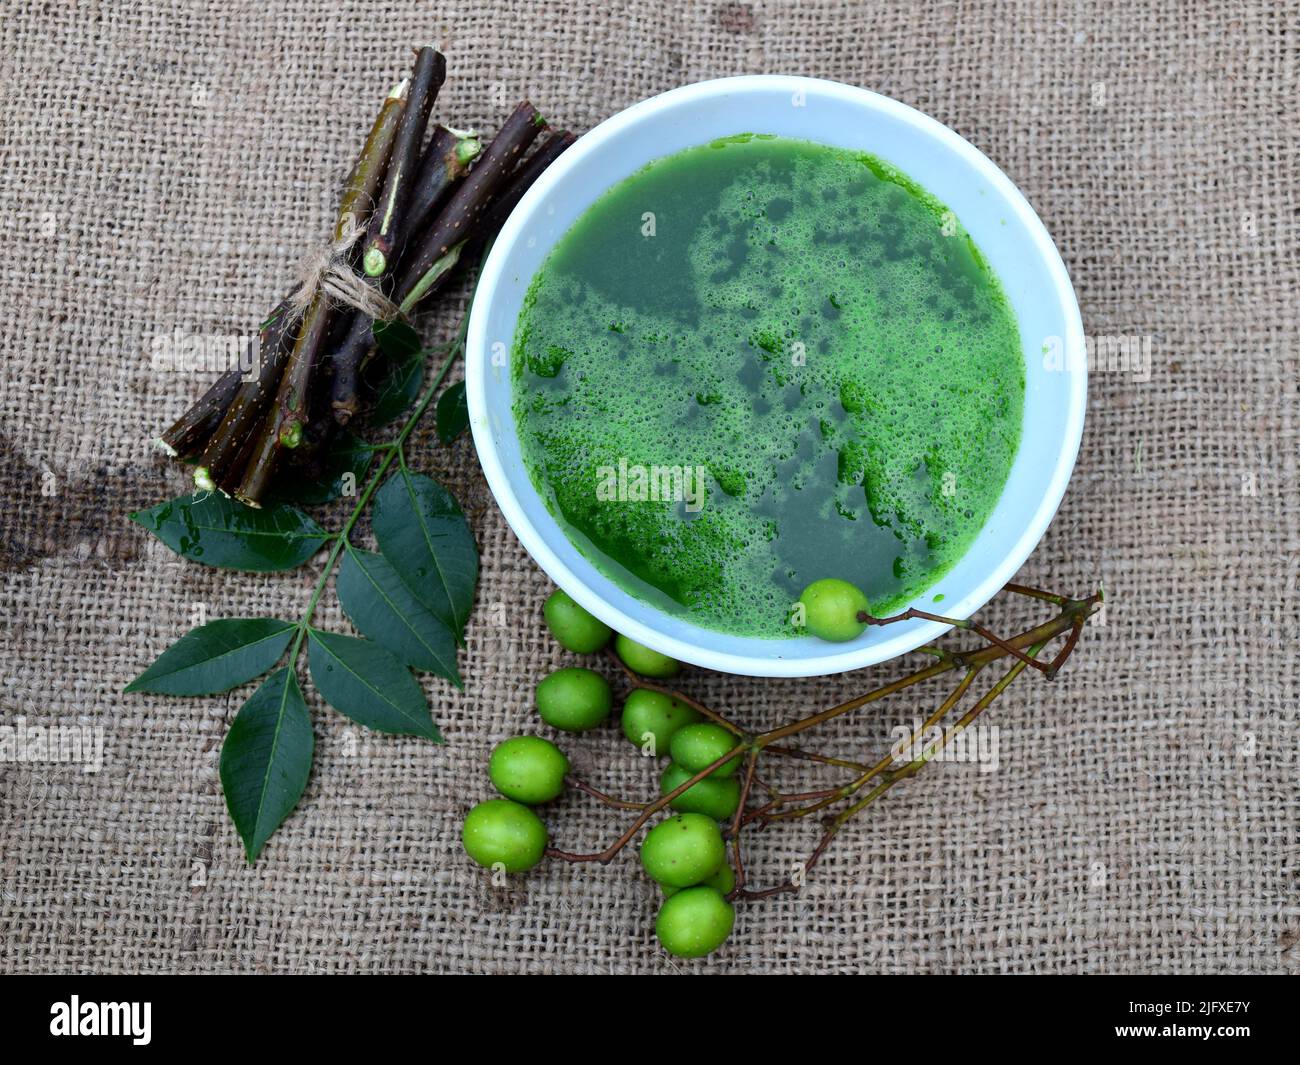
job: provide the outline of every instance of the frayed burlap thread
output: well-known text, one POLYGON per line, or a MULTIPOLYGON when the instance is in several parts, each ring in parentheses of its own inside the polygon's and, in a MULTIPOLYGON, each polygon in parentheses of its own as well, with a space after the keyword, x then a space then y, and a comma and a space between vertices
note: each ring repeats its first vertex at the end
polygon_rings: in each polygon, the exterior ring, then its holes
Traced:
POLYGON ((372 319, 390 321, 398 317, 401 311, 377 286, 354 268, 351 253, 358 240, 364 237, 366 230, 351 214, 347 214, 335 238, 325 245, 306 254, 293 270, 298 286, 288 299, 288 315, 291 321, 301 318, 316 297, 328 298, 337 305, 357 310, 372 319))

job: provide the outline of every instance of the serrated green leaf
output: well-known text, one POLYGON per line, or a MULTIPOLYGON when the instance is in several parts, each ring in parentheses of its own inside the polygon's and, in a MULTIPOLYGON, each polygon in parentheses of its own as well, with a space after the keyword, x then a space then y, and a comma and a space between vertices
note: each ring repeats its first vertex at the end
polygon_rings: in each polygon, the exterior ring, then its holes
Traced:
POLYGON ((378 324, 373 331, 382 356, 377 362, 377 373, 370 383, 376 397, 368 418, 370 424, 376 426, 386 425, 401 416, 415 401, 423 386, 425 370, 425 353, 413 328, 401 320, 378 324))
POLYGON ((478 554, 470 527, 454 498, 431 478, 403 469, 388 479, 376 493, 371 523, 381 552, 421 603, 454 632, 459 642, 472 607, 478 571, 478 554))
POLYGON ((357 549, 349 543, 335 579, 339 602, 359 632, 383 646, 408 665, 443 677, 461 688, 456 659, 456 641, 453 633, 417 599, 382 554, 357 549))
POLYGON ((293 669, 285 666, 271 675, 243 705, 228 731, 220 759, 220 776, 228 810, 245 845, 248 862, 254 862, 268 838, 292 811, 305 789, 310 772, 314 743, 310 717, 293 669))
POLYGON ((435 417, 438 436, 442 443, 449 444, 467 428, 469 419, 465 386, 465 382, 459 381, 450 386, 439 396, 436 406, 435 417))
POLYGON ((144 691, 183 696, 205 695, 229 690, 262 674, 281 657, 296 627, 293 623, 267 618, 232 619, 217 620, 190 631, 160 655, 155 662, 125 688, 126 692, 144 691))
POLYGON ((286 505, 258 508, 249 507, 215 491, 201 496, 187 495, 131 514, 130 518, 152 533, 171 549, 185 558, 215 567, 261 572, 291 569, 305 562, 327 541, 329 535, 305 513, 286 505))
POLYGON ((331 502, 344 494, 355 495, 359 490, 359 485, 375 453, 374 448, 348 430, 337 433, 324 449, 318 459, 314 459, 308 469, 286 463, 277 474, 269 495, 270 503, 292 503, 311 506, 331 502))
POLYGON ((434 724, 422 689, 409 670, 391 654, 373 641, 309 629, 309 665, 313 681, 325 700, 347 717, 368 728, 382 732, 420 736, 442 743, 442 737, 434 724))

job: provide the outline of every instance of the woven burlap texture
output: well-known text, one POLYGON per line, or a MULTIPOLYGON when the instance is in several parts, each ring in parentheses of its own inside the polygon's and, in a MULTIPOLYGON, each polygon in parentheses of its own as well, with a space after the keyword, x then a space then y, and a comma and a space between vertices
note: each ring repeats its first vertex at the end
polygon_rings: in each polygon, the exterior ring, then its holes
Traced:
MULTIPOLYGON (((0 723, 81 723, 105 730, 104 770, 29 764, 0 765, 0 966, 4 971, 181 972, 1272 972, 1300 970, 1297 852, 1297 384, 1296 3, 707 3, 685 0, 589 5, 545 2, 15 3, 0 22, 0 177, 12 227, 1 284, 0 723), (246 334, 288 283, 293 262, 326 231, 334 191, 379 99, 422 42, 441 44, 451 67, 439 114, 488 129, 525 94, 566 127, 583 131, 629 103, 686 82, 742 72, 804 73, 870 87, 936 116, 985 151, 1023 190, 1062 249, 1091 335, 1150 338, 1151 371, 1094 373, 1083 452, 1060 513, 1021 578, 1072 593, 1104 582, 1112 604, 1054 685, 1025 676, 990 718, 1001 729, 999 771, 947 763, 898 788, 841 837, 801 894, 743 908, 728 947, 708 962, 673 961, 652 934, 656 895, 630 852, 610 866, 548 864, 497 889, 461 853, 461 815, 490 792, 484 758, 497 740, 537 728, 530 691, 543 672, 572 661, 545 636, 538 611, 550 587, 504 525, 465 439, 446 450, 421 433, 411 461, 452 486, 469 514, 483 553, 483 578, 462 664, 465 693, 425 680, 448 745, 365 734, 312 698, 318 752, 307 796, 251 869, 225 812, 216 770, 223 734, 251 687, 205 700, 121 695, 122 686, 196 619, 259 614, 297 617, 321 560, 289 576, 236 575, 176 561, 124 515, 184 490, 185 475, 150 452, 147 442, 211 377, 166 371, 151 357, 158 336, 246 334)), ((757 727, 862 690, 869 677, 766 682, 692 674, 689 690, 757 727)), ((650 794, 653 770, 612 730, 566 741, 579 772, 613 791, 650 794)), ((546 814, 558 843, 585 849, 612 838, 622 821, 577 795, 546 814)), ((918 696, 853 716, 829 740, 866 755, 927 704, 918 696)), ((815 839, 812 826, 760 836, 752 877, 775 883, 815 839)), ((426 328, 445 335, 458 320, 464 291, 441 300, 426 328)), ((994 605, 985 617, 1007 628, 1028 614, 994 605)), ((322 623, 346 626, 329 596, 322 623)))

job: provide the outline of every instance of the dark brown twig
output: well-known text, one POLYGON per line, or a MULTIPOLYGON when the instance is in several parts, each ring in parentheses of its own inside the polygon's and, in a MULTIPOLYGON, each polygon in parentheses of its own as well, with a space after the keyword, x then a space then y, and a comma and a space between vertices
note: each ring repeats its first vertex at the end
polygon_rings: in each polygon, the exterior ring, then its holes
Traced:
MULTIPOLYGON (((526 101, 518 106, 463 180, 458 183, 448 202, 414 248, 408 248, 401 259, 395 297, 403 314, 408 314, 418 302, 442 285, 459 259, 462 247, 495 194, 509 178, 509 171, 539 132, 540 114, 526 101)), ((334 371, 333 404, 336 420, 345 425, 354 417, 360 403, 358 388, 360 370, 374 347, 374 320, 358 313, 347 337, 331 357, 334 371)))
MULTIPOLYGON (((308 304, 281 376, 274 404, 265 414, 243 464, 243 473, 234 495, 249 506, 259 506, 270 487, 282 449, 294 449, 300 444, 308 415, 307 407, 325 343, 330 334, 334 315, 331 303, 322 292, 317 292, 308 304)), ((387 152, 376 149, 368 137, 340 200, 333 232, 336 241, 356 222, 354 211, 363 191, 374 187, 388 163, 387 152)), ((378 119, 372 129, 372 136, 382 127, 378 119)), ((392 94, 382 107, 389 108, 392 94)))
POLYGON ((232 403, 243 381, 243 371, 238 368, 232 368, 221 375, 198 400, 175 421, 157 440, 158 446, 170 457, 190 458, 200 454, 232 403))
POLYGON ((400 280, 395 291, 395 299, 405 314, 445 278, 458 257, 458 250, 472 232, 480 216, 487 208, 495 194, 509 182, 512 170, 545 123, 534 106, 526 101, 519 104, 456 190, 433 224, 402 259, 400 280))
POLYGON ((420 165, 420 169, 412 190, 410 202, 399 224, 393 245, 399 249, 406 244, 409 234, 421 232, 436 217, 434 213, 443 203, 447 195, 468 172, 471 165, 482 152, 482 142, 473 132, 454 130, 440 124, 435 129, 420 165))
POLYGON ((274 397, 289 353, 289 331, 284 313, 286 304, 282 304, 270 317, 260 336, 259 360, 256 375, 242 383, 219 425, 205 445, 194 473, 194 483, 201 491, 228 490, 231 486, 231 478, 239 473, 239 461, 246 452, 248 441, 269 408, 274 397))
POLYGON ((353 225, 360 226, 373 210, 379 185, 383 178, 400 121, 405 111, 407 100, 408 81, 404 80, 393 87, 384 101, 365 140, 361 151, 341 192, 338 213, 340 218, 350 217, 353 225))
POLYGON ((735 876, 735 889, 743 891, 745 883, 745 870, 741 842, 741 832, 745 819, 745 813, 749 795, 754 782, 760 749, 756 745, 750 749, 745 761, 744 774, 737 807, 730 828, 730 838, 733 855, 733 869, 735 876))
POLYGON ((841 759, 799 749, 785 747, 778 745, 768 745, 765 749, 767 753, 859 771, 864 771, 868 768, 860 763, 849 760, 841 759))
POLYGON ((388 272, 413 193, 420 165, 420 155, 429 116, 438 93, 446 79, 446 59, 434 48, 426 47, 419 50, 411 73, 407 104, 397 125, 378 202, 371 216, 361 251, 364 272, 368 277, 379 278, 388 272))
POLYGON ((361 364, 374 345, 373 319, 361 312, 356 312, 352 317, 349 331, 344 339, 331 355, 333 374, 331 406, 336 422, 341 425, 348 424, 361 406, 359 382, 361 364))
POLYGON ((566 131, 558 131, 549 135, 517 168, 512 176, 509 184, 493 202, 484 215, 474 239, 475 244, 486 244, 495 236, 520 200, 547 168, 577 140, 576 135, 566 131))

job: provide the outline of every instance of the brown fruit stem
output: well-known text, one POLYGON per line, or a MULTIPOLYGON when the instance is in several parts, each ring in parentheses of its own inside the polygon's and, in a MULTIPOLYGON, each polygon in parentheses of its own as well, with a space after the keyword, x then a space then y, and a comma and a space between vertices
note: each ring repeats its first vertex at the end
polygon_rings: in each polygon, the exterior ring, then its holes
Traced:
MULTIPOLYGON (((737 884, 730 898, 756 899, 799 890, 803 875, 759 891, 747 889, 741 843, 742 831, 751 824, 760 829, 785 820, 809 817, 838 806, 799 873, 806 874, 822 856, 841 827, 896 784, 917 774, 957 735, 971 725, 1025 670, 1039 665, 1038 657, 1050 642, 1065 636, 1065 642, 1045 673, 1050 678, 1075 648, 1087 619, 1102 608, 1102 591, 1077 600, 1011 583, 1003 590, 1056 605, 1058 615, 1007 640, 995 636, 983 626, 941 618, 985 640, 984 646, 956 651, 927 647, 918 650, 938 657, 938 661, 847 701, 761 733, 750 733, 677 691, 647 681, 623 667, 633 685, 658 691, 692 706, 735 733, 736 741, 731 751, 669 793, 648 804, 633 803, 585 787, 581 789, 608 806, 639 811, 629 828, 603 850, 581 854, 550 847, 547 855, 570 862, 608 862, 633 840, 644 822, 703 777, 741 752, 745 757, 739 805, 725 835, 730 839, 737 884), (778 742, 952 671, 961 671, 960 679, 910 739, 911 758, 901 763, 894 749, 872 764, 787 747, 778 742), (840 786, 782 795, 757 775, 758 761, 768 756, 797 759, 852 771, 854 777, 840 786), (989 666, 1009 657, 1010 667, 953 723, 941 728, 969 694, 977 677, 989 666), (749 806, 749 796, 756 785, 769 795, 761 805, 749 806)), ((874 621, 882 626, 904 621, 911 615, 905 613, 874 621)))

